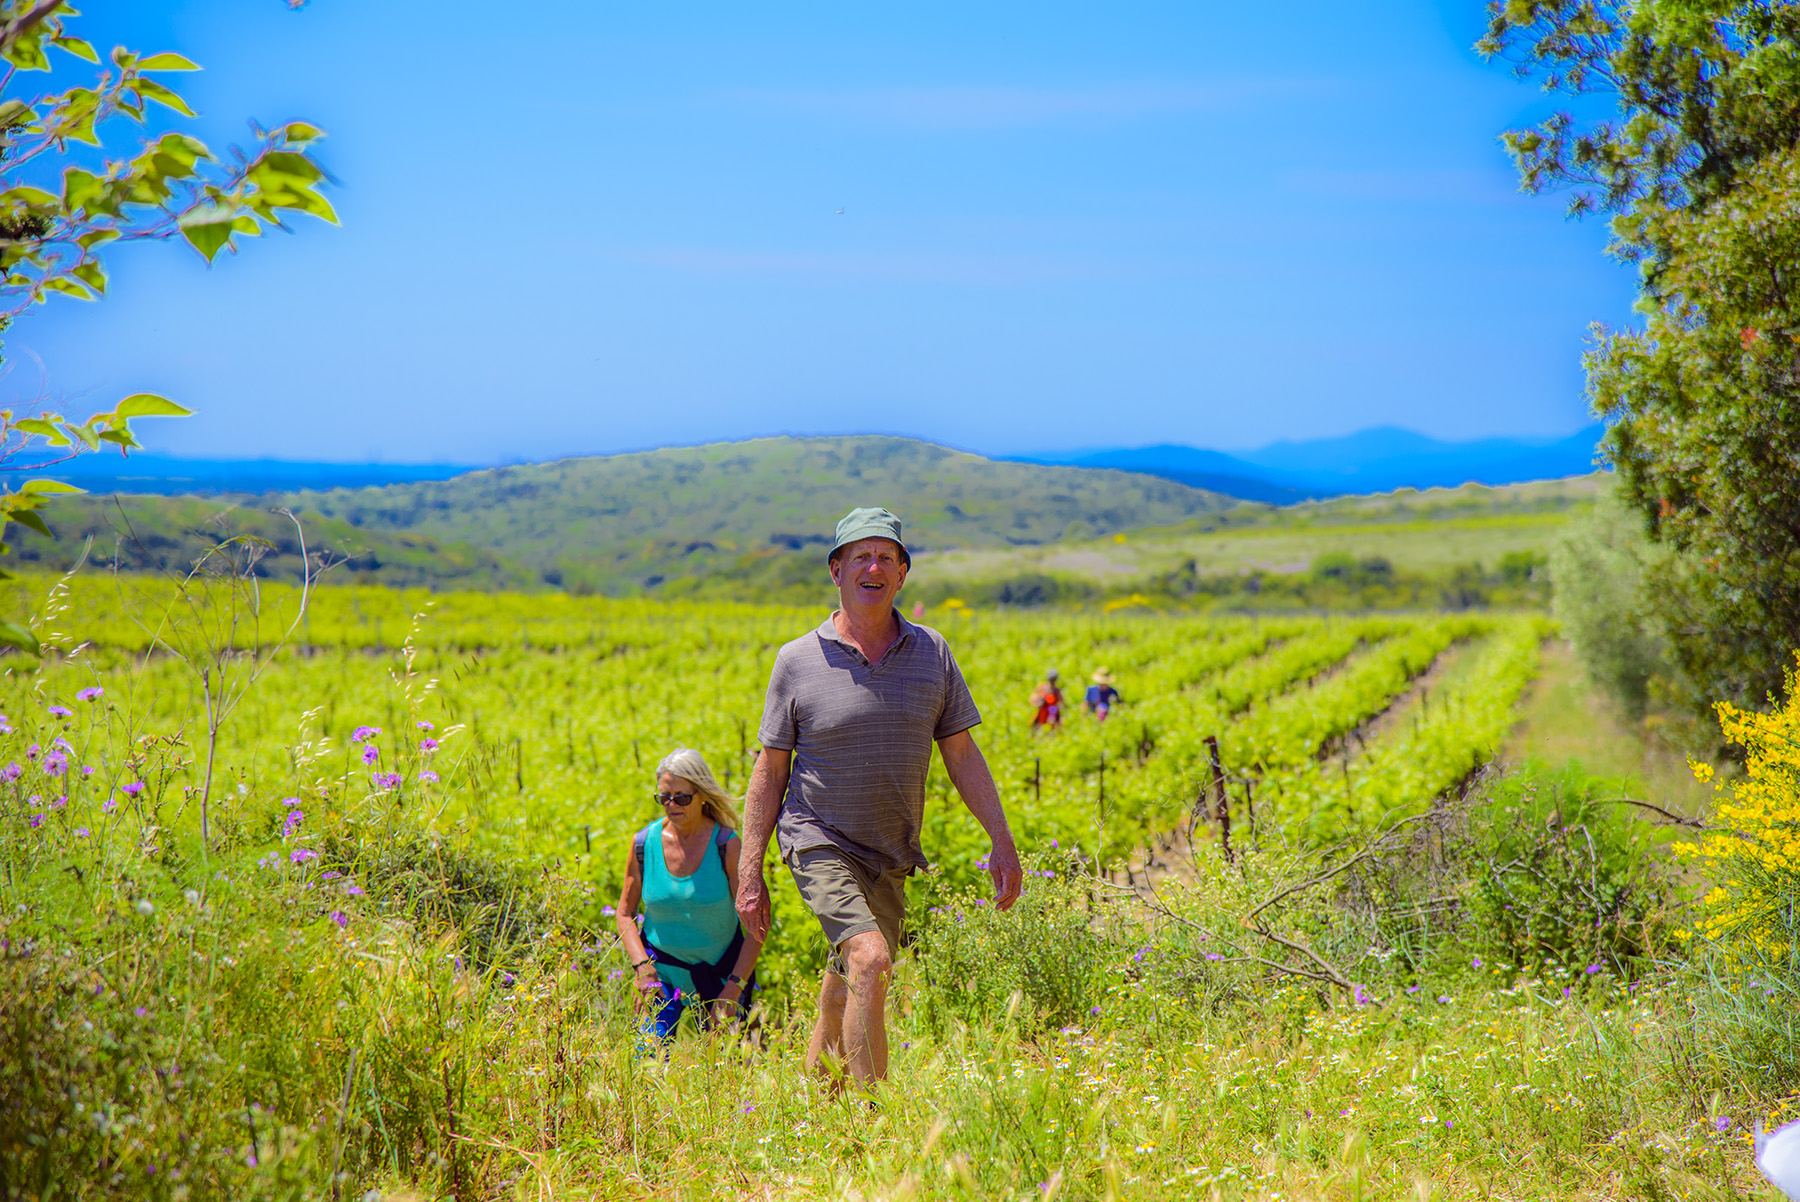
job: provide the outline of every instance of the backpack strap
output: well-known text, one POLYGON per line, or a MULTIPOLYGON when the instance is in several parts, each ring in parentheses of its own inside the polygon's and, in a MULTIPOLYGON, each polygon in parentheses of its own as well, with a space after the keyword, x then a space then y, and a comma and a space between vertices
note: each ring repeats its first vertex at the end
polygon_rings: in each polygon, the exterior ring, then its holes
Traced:
POLYGON ((641 874, 645 866, 646 848, 647 839, 651 829, 657 824, 655 819, 648 825, 637 833, 634 837, 633 845, 635 861, 641 874))
POLYGON ((729 881, 729 868, 726 856, 726 848, 731 839, 736 837, 736 832, 723 826, 723 824, 715 822, 715 832, 713 841, 719 856, 721 867, 726 873, 729 881))

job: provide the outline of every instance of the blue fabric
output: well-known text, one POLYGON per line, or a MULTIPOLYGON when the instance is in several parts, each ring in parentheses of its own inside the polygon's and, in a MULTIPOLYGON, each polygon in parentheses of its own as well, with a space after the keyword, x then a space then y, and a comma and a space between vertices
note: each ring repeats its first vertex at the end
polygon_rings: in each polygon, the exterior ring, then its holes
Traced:
MULTIPOLYGON (((712 1007, 691 990, 678 990, 665 984, 661 988, 659 1008, 640 1026, 640 1053, 661 1052, 675 1037, 683 1012, 691 1008, 701 1030, 709 1029, 713 1022, 712 1007)), ((753 973, 737 1002, 739 1019, 747 1016, 755 987, 755 978, 753 973)))
POLYGON ((679 989, 684 996, 695 994, 695 983, 687 970, 663 963, 654 953, 660 951, 689 963, 715 963, 725 952, 740 929, 731 883, 724 872, 723 857, 710 840, 700 864, 689 876, 677 876, 669 871, 663 852, 664 819, 656 819, 644 830, 644 884, 640 903, 644 917, 642 932, 657 962, 657 973, 670 992, 679 989))

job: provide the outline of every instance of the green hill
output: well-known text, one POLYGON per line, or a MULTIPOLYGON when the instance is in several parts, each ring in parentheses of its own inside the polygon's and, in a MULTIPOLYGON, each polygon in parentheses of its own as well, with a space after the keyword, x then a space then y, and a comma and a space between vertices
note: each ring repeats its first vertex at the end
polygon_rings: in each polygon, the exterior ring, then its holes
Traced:
POLYGON ((855 505, 886 505, 900 514, 914 550, 1026 546, 1178 522, 1234 504, 1225 496, 1134 473, 999 462, 906 438, 860 436, 831 438, 776 438, 491 469, 443 481, 290 495, 286 501, 300 511, 364 530, 411 534, 473 546, 527 567, 546 583, 573 591, 681 593, 732 579, 759 590, 805 587, 822 581, 821 553, 839 516, 855 505))
POLYGON ((286 504, 304 517, 311 547, 352 556, 333 576, 390 584, 487 588, 554 587, 582 593, 681 595, 699 590, 800 597, 823 586, 822 553, 838 517, 855 505, 886 505, 902 516, 910 546, 919 551, 1024 547, 1182 522, 1232 506, 1232 499, 1158 478, 1119 471, 998 462, 914 440, 860 435, 834 438, 772 438, 476 471, 449 480, 238 499, 148 496, 61 499, 47 514, 55 541, 12 528, 18 561, 61 568, 74 560, 84 539, 94 539, 93 560, 128 568, 183 567, 229 533, 252 533, 272 540, 280 551, 265 564, 270 575, 291 577, 298 567, 291 524, 271 511, 286 504))

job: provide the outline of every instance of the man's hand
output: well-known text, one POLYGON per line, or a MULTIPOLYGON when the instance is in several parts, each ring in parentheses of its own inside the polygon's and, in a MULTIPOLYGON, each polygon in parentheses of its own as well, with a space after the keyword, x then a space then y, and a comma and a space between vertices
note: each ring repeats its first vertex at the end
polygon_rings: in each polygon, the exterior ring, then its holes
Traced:
POLYGON ((996 896, 995 903, 997 909, 1003 911, 1009 909, 1021 895, 1023 872, 1015 847, 1010 841, 993 846, 988 857, 988 870, 994 884, 996 896))
POLYGON ((759 943, 766 941, 771 924, 771 900, 762 871, 752 871, 740 860, 740 881, 736 896, 736 909, 747 935, 759 943))

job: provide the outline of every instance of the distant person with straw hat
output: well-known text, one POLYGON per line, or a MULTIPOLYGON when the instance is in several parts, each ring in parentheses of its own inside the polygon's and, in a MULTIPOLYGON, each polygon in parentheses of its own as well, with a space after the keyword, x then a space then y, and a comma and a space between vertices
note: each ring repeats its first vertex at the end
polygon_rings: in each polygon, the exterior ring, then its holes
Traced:
POLYGON ((898 518, 883 508, 858 508, 839 521, 827 562, 841 605, 816 629, 780 648, 771 676, 758 735, 763 745, 747 793, 737 909, 750 936, 762 940, 771 926, 770 898, 761 865, 772 833, 803 898, 820 922, 831 949, 806 1060, 810 1069, 830 1072, 829 1056, 865 1087, 884 1079, 887 1071, 886 993, 888 973, 898 952, 906 876, 927 864, 920 845, 927 775, 935 742, 950 780, 991 839, 988 866, 999 910, 1010 908, 1021 892, 1023 872, 993 777, 970 731, 982 719, 942 634, 904 619, 894 604, 911 566, 898 518))
POLYGON ((1099 721, 1104 721, 1108 716, 1112 707, 1120 702, 1119 692, 1113 687, 1114 677, 1104 665, 1092 673, 1091 682, 1085 692, 1085 706, 1088 712, 1099 721))

